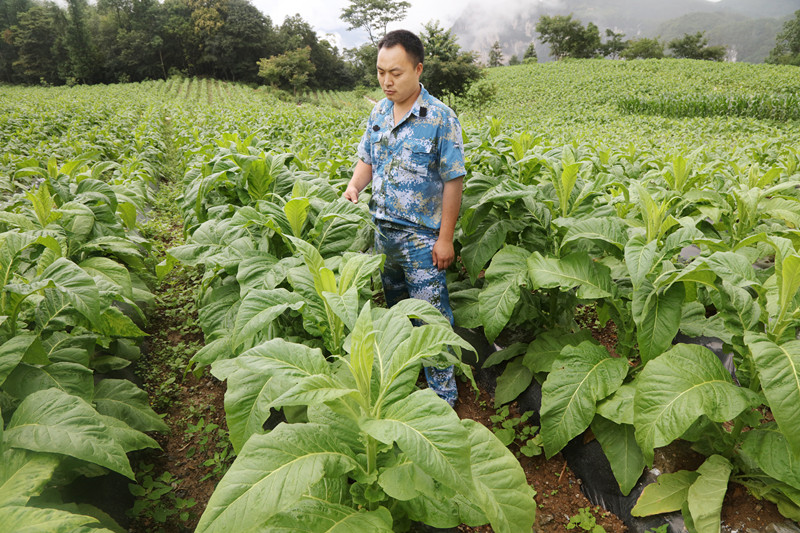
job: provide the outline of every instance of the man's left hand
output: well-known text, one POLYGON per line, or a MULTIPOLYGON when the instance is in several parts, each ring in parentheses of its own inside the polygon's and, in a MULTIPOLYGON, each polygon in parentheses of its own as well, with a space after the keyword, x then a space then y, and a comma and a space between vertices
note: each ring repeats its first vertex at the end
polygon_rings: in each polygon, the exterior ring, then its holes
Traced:
POLYGON ((452 241, 438 239, 434 245, 432 252, 432 256, 433 264, 441 271, 446 269, 451 265, 455 258, 454 247, 452 241))

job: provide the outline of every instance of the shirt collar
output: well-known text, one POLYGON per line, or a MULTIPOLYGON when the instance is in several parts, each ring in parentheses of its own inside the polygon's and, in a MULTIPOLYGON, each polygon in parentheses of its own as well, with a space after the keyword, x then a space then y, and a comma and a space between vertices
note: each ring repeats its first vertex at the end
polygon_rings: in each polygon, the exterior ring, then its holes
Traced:
POLYGON ((414 104, 411 109, 410 113, 420 118, 421 108, 426 108, 425 114, 427 111, 427 101, 429 93, 420 82, 420 92, 414 104))

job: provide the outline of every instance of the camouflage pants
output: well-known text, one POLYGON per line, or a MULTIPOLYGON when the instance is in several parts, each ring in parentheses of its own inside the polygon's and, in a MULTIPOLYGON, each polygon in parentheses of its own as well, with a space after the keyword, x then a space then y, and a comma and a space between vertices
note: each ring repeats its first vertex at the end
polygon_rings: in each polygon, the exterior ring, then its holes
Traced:
MULTIPOLYGON (((454 321, 447 290, 445 272, 439 270, 433 263, 431 252, 438 236, 435 231, 378 222, 378 231, 375 238, 375 251, 386 256, 384 270, 381 276, 387 306, 391 306, 405 298, 415 298, 427 301, 435 307, 449 320, 452 326, 454 321)), ((458 398, 453 366, 442 369, 431 367, 425 367, 425 375, 429 387, 452 406, 458 398)))

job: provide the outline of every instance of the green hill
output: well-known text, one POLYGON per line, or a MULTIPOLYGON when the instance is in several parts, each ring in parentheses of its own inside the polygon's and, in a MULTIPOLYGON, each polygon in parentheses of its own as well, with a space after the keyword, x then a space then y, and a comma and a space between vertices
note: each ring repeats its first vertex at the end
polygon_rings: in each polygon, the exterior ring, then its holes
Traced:
POLYGON ((622 32, 627 38, 660 36, 666 40, 686 34, 705 30, 712 44, 723 44, 730 48, 730 60, 758 63, 762 61, 773 47, 784 20, 800 7, 797 0, 766 0, 756 3, 749 0, 724 0, 714 3, 704 0, 676 0, 668 2, 644 2, 640 0, 608 0, 601 2, 586 0, 569 0, 555 3, 512 4, 499 9, 495 6, 484 6, 473 3, 468 6, 452 27, 462 47, 485 54, 496 40, 501 43, 506 59, 513 54, 520 56, 531 41, 536 41, 540 60, 549 60, 549 48, 539 41, 534 27, 542 15, 571 14, 583 23, 594 22, 600 29, 602 35, 607 27, 622 32))
POLYGON ((763 120, 746 116, 724 116, 672 118, 655 114, 638 114, 625 112, 620 107, 623 99, 634 98, 645 100, 679 100, 686 97, 712 99, 768 95, 800 97, 800 85, 796 67, 739 63, 722 63, 688 60, 665 59, 625 61, 595 60, 573 60, 488 69, 488 78, 500 88, 496 101, 481 113, 463 112, 464 122, 472 126, 485 123, 486 114, 510 125, 552 138, 557 144, 574 141, 609 146, 626 146, 631 143, 660 152, 681 147, 716 146, 722 153, 740 145, 768 143, 778 139, 789 140, 800 146, 800 121, 763 120))

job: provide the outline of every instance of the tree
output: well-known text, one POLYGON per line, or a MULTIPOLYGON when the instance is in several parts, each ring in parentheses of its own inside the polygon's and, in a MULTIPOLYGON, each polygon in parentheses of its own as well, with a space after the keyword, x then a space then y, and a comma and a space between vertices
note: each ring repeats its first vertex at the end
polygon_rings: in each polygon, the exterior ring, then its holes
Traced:
POLYGON ((484 114, 485 107, 495 99, 499 90, 497 85, 493 82, 483 79, 472 84, 464 96, 464 100, 469 108, 475 110, 480 115, 484 114))
POLYGON ((17 57, 13 64, 16 78, 25 83, 38 83, 59 84, 64 82, 59 67, 68 63, 66 50, 64 46, 64 29, 67 22, 62 10, 53 3, 46 6, 37 5, 25 12, 19 14, 17 25, 11 28, 11 33, 17 57))
POLYGON ((376 46, 380 35, 385 34, 388 23, 404 19, 407 9, 412 6, 408 1, 372 0, 351 0, 350 5, 342 10, 340 19, 349 24, 348 30, 359 28, 365 29, 372 44, 376 46))
POLYGON ((482 77, 482 72, 476 61, 476 55, 471 52, 462 52, 450 30, 445 30, 439 26, 438 21, 432 21, 425 25, 420 37, 425 48, 424 70, 421 77, 421 81, 429 92, 440 99, 447 98, 448 103, 452 108, 452 97, 462 97, 473 83, 482 77))
POLYGON ((588 58, 595 57, 601 50, 601 41, 598 27, 591 22, 584 28, 580 21, 572 19, 572 15, 558 15, 552 16, 542 15, 536 25, 536 30, 540 35, 541 41, 550 44, 552 54, 558 59, 562 59, 566 57, 579 58, 588 58))
POLYGON ((85 0, 67 0, 69 16, 69 24, 67 28, 66 44, 69 55, 69 67, 66 74, 82 82, 94 82, 98 64, 98 56, 86 24, 86 13, 88 6, 85 0))
POLYGON ((508 64, 509 66, 520 65, 522 62, 516 54, 515 54, 510 57, 508 64))
POLYGON ((626 47, 626 43, 623 39, 625 35, 622 33, 617 33, 610 29, 606 29, 606 42, 601 47, 602 52, 605 57, 609 57, 613 59, 618 59, 621 53, 626 47))
POLYGON ((32 6, 31 0, 0 0, 0 81, 9 82, 14 82, 13 69, 13 62, 17 59, 16 50, 12 41, 13 31, 10 29, 17 24, 19 19, 19 15, 28 11, 32 6))
POLYGON ((502 66, 504 57, 502 51, 499 41, 495 41, 491 48, 489 52, 489 67, 497 67, 502 66))
POLYGON ((273 85, 291 86, 294 95, 297 96, 298 91, 306 86, 310 77, 316 70, 310 59, 311 47, 303 47, 269 58, 262 58, 259 62, 259 77, 264 78, 265 82, 273 85))
POLYGON ((207 43, 207 54, 214 59, 214 75, 232 80, 253 82, 257 80, 259 58, 272 56, 280 51, 272 22, 247 0, 227 0, 223 7, 224 23, 220 29, 207 43))
POLYGON ((800 66, 800 9, 794 13, 794 18, 785 22, 781 32, 777 35, 775 47, 770 51, 769 55, 766 59, 766 63, 781 64, 786 64, 800 66))
MULTIPOLYGON (((309 84, 312 88, 328 89, 353 88, 353 77, 338 52, 326 41, 320 41, 316 32, 309 23, 302 19, 299 15, 291 17, 286 17, 278 32, 278 41, 285 46, 280 52, 285 52, 299 48, 310 47, 310 60, 315 68, 315 75, 309 84)), ((372 72, 375 73, 375 62, 372 62, 372 72)))
POLYGON ((726 53, 726 48, 723 46, 708 46, 708 39, 704 37, 704 32, 698 32, 695 34, 690 34, 686 33, 682 38, 675 39, 669 42, 668 46, 673 52, 673 56, 677 58, 697 59, 702 60, 723 61, 726 53))
POLYGON ((642 38, 629 41, 625 49, 621 52, 620 56, 625 59, 629 60, 634 59, 660 59, 664 57, 664 44, 656 38, 642 38))
POLYGON ((351 49, 345 49, 345 57, 351 66, 353 74, 353 78, 356 84, 365 87, 379 87, 376 74, 377 52, 376 46, 371 43, 365 43, 359 47, 355 47, 351 49))
POLYGON ((527 64, 530 63, 536 63, 538 60, 538 58, 535 46, 533 42, 531 42, 525 52, 523 56, 523 62, 527 64))

